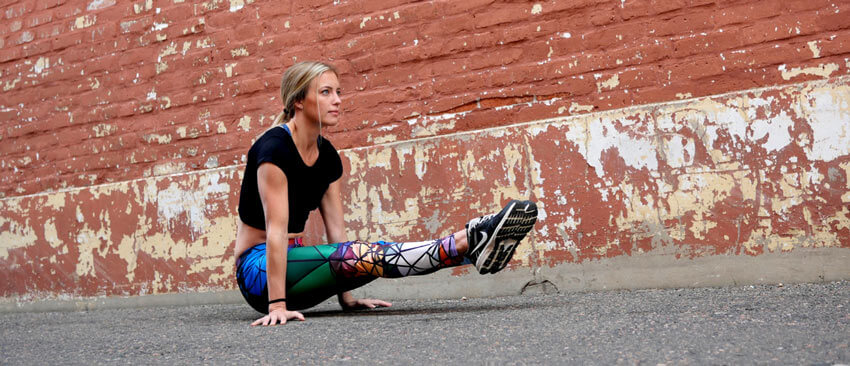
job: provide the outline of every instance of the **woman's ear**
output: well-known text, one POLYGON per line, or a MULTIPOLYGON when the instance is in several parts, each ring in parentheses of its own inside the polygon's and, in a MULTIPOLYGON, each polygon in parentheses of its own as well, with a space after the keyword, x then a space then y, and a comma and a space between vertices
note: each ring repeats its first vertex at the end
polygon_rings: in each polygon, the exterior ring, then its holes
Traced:
POLYGON ((295 101, 293 105, 295 109, 303 109, 303 105, 302 101, 295 101))

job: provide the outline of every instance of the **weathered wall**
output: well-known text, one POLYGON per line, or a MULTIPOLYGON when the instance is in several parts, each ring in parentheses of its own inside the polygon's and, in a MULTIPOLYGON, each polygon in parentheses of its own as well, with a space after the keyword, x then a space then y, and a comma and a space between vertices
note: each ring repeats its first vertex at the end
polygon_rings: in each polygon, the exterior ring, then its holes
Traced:
MULTIPOLYGON (((362 239, 416 239, 446 234, 471 216, 498 208, 508 197, 528 197, 540 201, 542 223, 520 249, 507 275, 520 283, 548 280, 562 287, 584 275, 564 276, 573 264, 617 263, 618 268, 639 268, 658 257, 698 269, 701 260, 756 259, 783 252, 823 278, 850 277, 850 81, 850 23, 845 20, 850 3, 837 1, 568 1, 527 3, 483 1, 338 1, 322 3, 290 1, 54 1, 16 1, 0 8, 0 197, 0 296, 13 301, 233 289, 232 248, 241 161, 252 139, 270 124, 279 107, 277 86, 281 72, 296 59, 322 58, 340 66, 345 91, 343 123, 327 135, 343 152, 346 169, 346 218, 352 235, 362 239), (811 252, 828 253, 834 267, 804 260, 811 252)), ((794 270, 770 270, 766 280, 794 280, 794 270)), ((752 268, 741 269, 737 282, 759 281, 752 268)), ((646 286, 665 285, 664 277, 645 281, 646 286)), ((318 225, 311 225, 312 240, 321 241, 318 225)), ((463 267, 443 277, 467 273, 463 267)))

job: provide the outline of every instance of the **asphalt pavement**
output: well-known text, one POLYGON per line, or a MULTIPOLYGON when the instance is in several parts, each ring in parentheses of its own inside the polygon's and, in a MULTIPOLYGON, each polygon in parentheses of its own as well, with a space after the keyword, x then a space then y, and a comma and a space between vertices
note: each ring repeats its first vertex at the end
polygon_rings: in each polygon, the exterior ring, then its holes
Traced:
POLYGON ((326 303, 304 312, 307 320, 274 327, 249 327, 249 323, 260 315, 246 305, 217 305, 96 310, 84 312, 0 313, 0 364, 347 364, 646 364, 794 364, 850 364, 850 281, 814 284, 593 292, 492 298, 421 301, 396 301, 390 309, 343 313, 336 304, 326 303))

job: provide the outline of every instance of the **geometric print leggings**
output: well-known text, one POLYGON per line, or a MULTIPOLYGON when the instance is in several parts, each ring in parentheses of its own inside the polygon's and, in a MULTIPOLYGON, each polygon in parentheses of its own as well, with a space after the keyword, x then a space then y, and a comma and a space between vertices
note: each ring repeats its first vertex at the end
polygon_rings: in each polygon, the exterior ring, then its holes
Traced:
MULTIPOLYGON (((333 295, 360 287, 378 278, 394 278, 431 273, 439 269, 464 264, 464 257, 457 252, 453 234, 444 238, 431 241, 401 243, 380 241, 373 243, 357 241, 311 246, 303 246, 300 240, 291 241, 287 254, 286 289, 288 310, 298 310, 315 306, 333 295)), ((248 303, 260 313, 268 313, 268 295, 266 271, 266 243, 261 243, 243 252, 236 262, 236 276, 240 291, 248 303)))

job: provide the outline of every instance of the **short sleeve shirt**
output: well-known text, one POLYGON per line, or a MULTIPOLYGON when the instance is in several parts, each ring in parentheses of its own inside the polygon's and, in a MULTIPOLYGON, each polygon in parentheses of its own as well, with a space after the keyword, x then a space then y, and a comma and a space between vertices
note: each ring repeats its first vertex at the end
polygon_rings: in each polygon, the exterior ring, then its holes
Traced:
POLYGON ((293 233, 303 232, 309 212, 318 208, 322 198, 329 185, 341 177, 343 170, 341 160, 337 151, 329 141, 320 136, 319 155, 312 167, 305 164, 297 150, 288 128, 282 125, 266 132, 255 142, 249 150, 241 188, 238 209, 239 217, 245 224, 258 229, 265 230, 265 214, 258 190, 257 171, 260 165, 267 162, 273 164, 281 169, 287 178, 289 211, 288 232, 293 233))

